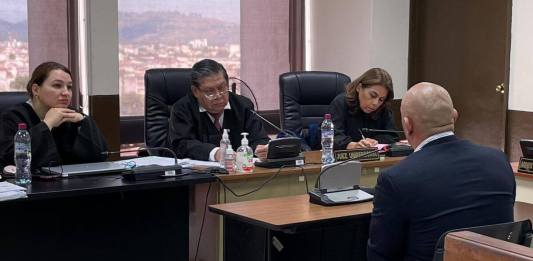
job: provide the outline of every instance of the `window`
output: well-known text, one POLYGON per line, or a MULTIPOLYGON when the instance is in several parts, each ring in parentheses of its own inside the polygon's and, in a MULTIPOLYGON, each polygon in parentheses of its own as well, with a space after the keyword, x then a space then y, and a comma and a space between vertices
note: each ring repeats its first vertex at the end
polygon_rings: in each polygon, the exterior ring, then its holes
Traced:
POLYGON ((0 6, 0 91, 4 92, 11 91, 25 91, 29 73, 28 42, 27 4, 27 0, 3 0, 0 6))
POLYGON ((187 0, 119 0, 118 5, 119 41, 119 80, 120 110, 121 116, 139 116, 144 114, 144 74, 147 69, 172 67, 177 68, 190 68, 197 61, 204 58, 212 58, 223 64, 228 72, 229 76, 239 77, 241 65, 240 38, 240 0, 211 0, 207 1, 187 0))

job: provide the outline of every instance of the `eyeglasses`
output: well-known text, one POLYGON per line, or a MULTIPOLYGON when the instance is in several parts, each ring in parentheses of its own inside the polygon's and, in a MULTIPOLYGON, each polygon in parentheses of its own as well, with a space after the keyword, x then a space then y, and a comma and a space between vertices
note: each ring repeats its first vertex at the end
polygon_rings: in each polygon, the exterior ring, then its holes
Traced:
POLYGON ((228 89, 223 89, 225 90, 220 90, 212 92, 206 93, 202 91, 203 94, 206 99, 211 101, 225 96, 227 95, 229 91, 228 89))

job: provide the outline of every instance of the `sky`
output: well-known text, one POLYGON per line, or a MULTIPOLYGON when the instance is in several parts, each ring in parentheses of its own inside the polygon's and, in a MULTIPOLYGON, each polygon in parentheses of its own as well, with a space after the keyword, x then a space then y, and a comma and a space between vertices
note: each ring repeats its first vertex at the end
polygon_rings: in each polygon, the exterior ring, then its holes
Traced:
POLYGON ((20 22, 26 20, 27 16, 27 0, 1 0, 0 9, 0 19, 14 23, 20 22))
MULTIPOLYGON (((154 0, 118 0, 119 11, 135 12, 152 11, 178 11, 189 14, 194 13, 198 13, 205 17, 217 18, 226 21, 240 23, 240 0, 154 0)), ((0 19, 14 23, 26 20, 27 14, 27 0, 1 0, 0 7, 0 19)))
POLYGON ((192 13, 198 13, 205 17, 217 18, 226 21, 238 23, 240 22, 240 0, 118 0, 119 7, 119 11, 137 12, 150 11, 178 11, 189 14, 192 13))

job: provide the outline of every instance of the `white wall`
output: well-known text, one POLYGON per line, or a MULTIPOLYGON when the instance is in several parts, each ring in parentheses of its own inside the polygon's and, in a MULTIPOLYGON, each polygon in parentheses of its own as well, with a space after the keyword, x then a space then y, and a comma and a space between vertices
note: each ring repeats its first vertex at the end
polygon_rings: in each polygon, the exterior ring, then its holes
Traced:
POLYGON ((370 68, 379 67, 386 69, 392 75, 395 92, 395 98, 401 98, 407 89, 408 55, 409 21, 409 0, 350 0, 318 1, 308 0, 309 16, 307 20, 310 24, 307 44, 309 49, 307 57, 308 70, 338 71, 346 74, 354 79, 370 68))
POLYGON ((119 92, 119 72, 118 49, 118 2, 106 0, 87 0, 87 12, 86 16, 87 20, 87 55, 88 59, 87 72, 88 89, 89 95, 117 95, 119 92))
POLYGON ((533 27, 533 1, 529 0, 514 0, 512 10, 511 46, 510 74, 509 93, 509 99, 508 108, 512 110, 533 112, 533 47, 533 35, 531 31, 533 27))

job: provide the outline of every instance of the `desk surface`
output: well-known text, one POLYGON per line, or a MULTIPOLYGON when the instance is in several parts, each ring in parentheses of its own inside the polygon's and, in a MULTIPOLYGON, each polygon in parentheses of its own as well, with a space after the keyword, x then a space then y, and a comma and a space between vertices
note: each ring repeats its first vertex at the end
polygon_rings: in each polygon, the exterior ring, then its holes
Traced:
MULTIPOLYGON (((263 227, 274 230, 281 230, 290 226, 299 225, 326 220, 330 220, 368 215, 372 212, 373 206, 372 202, 326 207, 310 203, 308 195, 300 195, 296 196, 284 197, 260 200, 214 205, 209 206, 210 211, 223 215, 236 218, 252 224, 256 224, 263 227)), ((515 220, 533 219, 533 205, 528 203, 520 202, 515 202, 514 210, 515 220)))
POLYGON ((34 179, 28 187, 28 198, 16 200, 15 201, 53 198, 105 193, 138 190, 161 188, 168 188, 180 186, 186 186, 194 184, 215 181, 215 177, 210 174, 202 174, 190 173, 192 174, 180 177, 138 181, 129 181, 122 179, 122 175, 104 175, 54 179, 50 180, 34 179))
MULTIPOLYGON (((320 172, 322 165, 319 161, 320 161, 320 151, 305 152, 305 160, 306 164, 301 168, 297 167, 293 167, 285 168, 280 171, 279 175, 295 175, 308 174, 315 174, 320 172)), ((253 173, 247 174, 234 173, 227 175, 218 175, 224 181, 237 181, 255 178, 268 177, 276 173, 280 169, 276 168, 268 169, 269 168, 256 167, 253 173)), ((363 168, 388 167, 393 165, 399 162, 406 157, 386 157, 382 160, 376 161, 368 161, 362 162, 363 168)))
POLYGON ((306 224, 323 220, 330 220, 353 217, 371 214, 373 206, 372 202, 368 202, 331 207, 327 207, 309 203, 309 195, 299 195, 297 196, 283 197, 233 203, 213 205, 209 206, 210 211, 223 215, 238 218, 250 223, 255 224, 274 230, 281 230, 289 226, 306 224))

